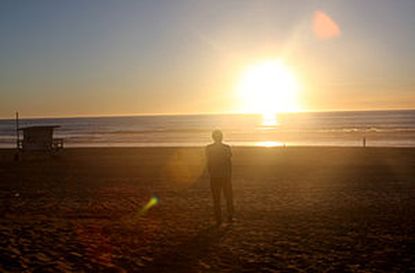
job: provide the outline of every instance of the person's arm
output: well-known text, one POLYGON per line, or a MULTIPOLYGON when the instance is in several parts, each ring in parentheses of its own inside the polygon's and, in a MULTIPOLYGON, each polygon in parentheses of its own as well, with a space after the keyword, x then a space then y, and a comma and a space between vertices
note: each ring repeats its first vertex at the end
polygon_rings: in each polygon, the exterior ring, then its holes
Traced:
POLYGON ((206 166, 208 173, 210 173, 211 167, 210 156, 209 152, 209 148, 208 145, 205 149, 205 156, 206 162, 206 166))
POLYGON ((227 149, 229 164, 229 171, 231 175, 232 172, 232 162, 231 157, 232 159, 232 153, 231 148, 228 144, 227 149))
POLYGON ((230 160, 232 157, 232 153, 231 148, 228 144, 226 148, 228 149, 226 149, 227 151, 227 155, 230 160))

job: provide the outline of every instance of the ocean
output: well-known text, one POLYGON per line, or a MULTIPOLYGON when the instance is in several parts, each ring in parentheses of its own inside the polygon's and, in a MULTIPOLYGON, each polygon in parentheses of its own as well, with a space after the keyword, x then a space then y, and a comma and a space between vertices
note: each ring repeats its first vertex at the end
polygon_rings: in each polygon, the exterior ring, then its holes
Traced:
MULTIPOLYGON (((235 146, 362 146, 363 138, 366 138, 367 146, 400 147, 415 147, 415 110, 401 110, 397 111, 372 111, 295 113, 279 114, 275 116, 265 116, 249 114, 243 115, 234 114, 220 115, 135 116, 111 117, 48 118, 32 119, 20 119, 20 127, 39 125, 59 125, 55 132, 55 137, 64 138, 65 147, 110 147, 117 146, 121 147, 148 146, 200 146, 205 145, 211 141, 210 134, 212 130, 218 128, 224 132, 225 142, 235 146)), ((16 139, 15 120, 0 120, 0 147, 5 148, 14 147, 16 139)))

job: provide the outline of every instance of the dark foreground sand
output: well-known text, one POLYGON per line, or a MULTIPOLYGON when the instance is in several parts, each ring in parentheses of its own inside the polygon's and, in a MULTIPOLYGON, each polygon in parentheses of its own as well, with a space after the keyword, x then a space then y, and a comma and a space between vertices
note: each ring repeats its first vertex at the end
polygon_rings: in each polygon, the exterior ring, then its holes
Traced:
POLYGON ((199 148, 134 148, 92 149, 67 149, 56 158, 27 158, 22 162, 12 162, 13 151, 0 149, 0 272, 7 272, 415 272, 415 219, 415 149, 353 148, 234 148, 234 188, 238 222, 216 229, 213 225, 211 201, 207 178, 204 172, 203 150, 199 148), (153 195, 159 196, 159 203, 145 212, 143 208, 153 195))

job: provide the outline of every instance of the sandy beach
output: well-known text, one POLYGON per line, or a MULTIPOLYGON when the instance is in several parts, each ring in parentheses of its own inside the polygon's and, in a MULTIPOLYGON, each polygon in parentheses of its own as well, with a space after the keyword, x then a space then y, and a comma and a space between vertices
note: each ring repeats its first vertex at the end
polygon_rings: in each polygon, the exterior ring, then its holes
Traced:
POLYGON ((13 162, 13 150, 0 150, 0 272, 7 272, 415 272, 415 259, 412 251, 415 245, 415 149, 408 148, 233 148, 233 181, 237 222, 215 228, 208 177, 205 170, 203 148, 92 148, 66 149, 55 157, 28 156, 21 162, 13 162))

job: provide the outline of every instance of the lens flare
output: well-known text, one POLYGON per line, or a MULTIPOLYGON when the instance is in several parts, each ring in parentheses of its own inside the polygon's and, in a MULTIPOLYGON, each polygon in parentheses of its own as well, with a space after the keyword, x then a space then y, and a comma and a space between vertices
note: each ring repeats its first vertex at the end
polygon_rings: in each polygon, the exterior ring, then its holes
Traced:
POLYGON ((330 39, 338 37, 341 35, 341 31, 339 26, 334 19, 324 12, 320 10, 319 10, 314 13, 313 22, 313 30, 316 37, 320 39, 330 39))
POLYGON ((157 196, 153 195, 144 207, 140 210, 139 215, 144 215, 153 207, 159 204, 159 198, 157 196))

